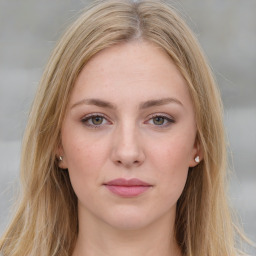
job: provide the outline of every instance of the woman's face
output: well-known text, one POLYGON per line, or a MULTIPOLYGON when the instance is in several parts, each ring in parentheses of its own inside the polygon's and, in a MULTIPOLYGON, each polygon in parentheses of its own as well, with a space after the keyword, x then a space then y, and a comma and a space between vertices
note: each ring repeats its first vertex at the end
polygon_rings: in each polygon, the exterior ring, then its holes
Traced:
POLYGON ((58 153, 63 156, 63 160, 60 164, 60 168, 68 168, 72 185, 78 198, 79 218, 90 218, 119 229, 135 229, 143 227, 163 218, 175 217, 176 203, 182 192, 186 181, 189 167, 197 165, 194 159, 198 153, 197 146, 195 142, 196 128, 193 106, 186 83, 171 59, 163 51, 152 44, 140 41, 122 44, 106 49, 94 56, 83 69, 74 86, 62 128, 62 145, 58 153))

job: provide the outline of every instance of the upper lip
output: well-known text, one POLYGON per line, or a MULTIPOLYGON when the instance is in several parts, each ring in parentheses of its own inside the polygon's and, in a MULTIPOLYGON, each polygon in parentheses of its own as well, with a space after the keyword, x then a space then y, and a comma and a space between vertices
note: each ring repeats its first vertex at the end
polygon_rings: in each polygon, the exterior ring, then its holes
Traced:
POLYGON ((152 186, 151 184, 147 183, 136 178, 128 179, 128 180, 123 178, 120 178, 116 179, 109 181, 106 183, 104 183, 104 185, 117 186, 152 186))

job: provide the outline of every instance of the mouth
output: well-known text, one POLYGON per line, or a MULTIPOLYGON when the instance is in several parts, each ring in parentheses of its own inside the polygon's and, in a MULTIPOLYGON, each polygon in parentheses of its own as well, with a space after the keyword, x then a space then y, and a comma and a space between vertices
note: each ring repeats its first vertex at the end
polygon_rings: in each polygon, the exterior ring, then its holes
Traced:
POLYGON ((140 195, 145 192, 149 189, 153 187, 154 186, 150 184, 135 178, 127 180, 122 178, 118 179, 112 180, 104 184, 103 185, 112 193, 122 197, 135 197, 140 195))

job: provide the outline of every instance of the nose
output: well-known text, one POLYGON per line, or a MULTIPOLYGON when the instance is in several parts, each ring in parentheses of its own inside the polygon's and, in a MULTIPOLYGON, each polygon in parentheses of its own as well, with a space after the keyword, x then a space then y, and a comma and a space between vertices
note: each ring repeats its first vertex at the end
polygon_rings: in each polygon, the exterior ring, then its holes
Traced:
POLYGON ((139 136, 140 138, 139 133, 137 129, 131 125, 129 127, 128 125, 125 127, 121 127, 117 129, 114 135, 112 147, 112 155, 111 153, 112 161, 117 165, 123 166, 126 168, 130 168, 136 166, 140 166, 145 160, 145 156, 142 144, 140 141, 139 136))

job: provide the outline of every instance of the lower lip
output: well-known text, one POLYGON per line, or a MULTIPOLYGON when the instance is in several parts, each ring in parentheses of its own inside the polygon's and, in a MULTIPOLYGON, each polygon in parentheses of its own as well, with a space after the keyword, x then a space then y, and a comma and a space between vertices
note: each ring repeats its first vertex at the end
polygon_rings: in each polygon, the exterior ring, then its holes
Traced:
POLYGON ((139 195, 143 193, 148 190, 152 186, 121 186, 109 185, 105 185, 111 192, 117 195, 124 197, 134 197, 139 195))

